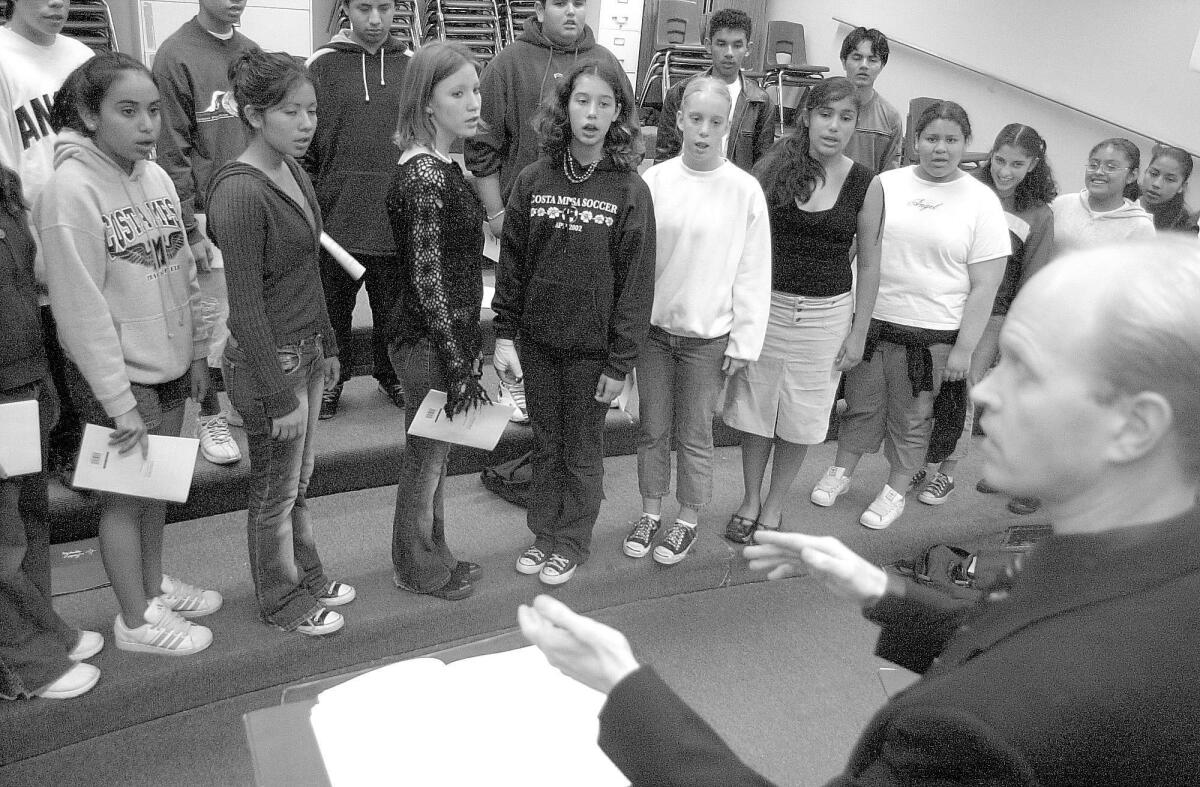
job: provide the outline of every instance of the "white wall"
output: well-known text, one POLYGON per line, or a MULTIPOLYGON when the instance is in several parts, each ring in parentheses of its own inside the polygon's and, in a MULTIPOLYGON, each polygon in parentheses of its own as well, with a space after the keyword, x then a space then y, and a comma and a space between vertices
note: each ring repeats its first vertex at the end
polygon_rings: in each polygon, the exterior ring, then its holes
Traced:
MULTIPOLYGON (((971 150, 985 150, 1000 128, 1011 121, 1035 126, 1048 142, 1050 159, 1063 192, 1082 188, 1082 166, 1093 143, 1109 136, 1129 136, 1147 156, 1154 137, 1200 153, 1200 74, 1187 68, 1200 26, 1200 2, 1193 0, 940 0, 770 0, 768 17, 804 23, 809 63, 829 66, 831 75, 843 73, 838 58, 841 41, 850 28, 833 20, 835 16, 855 25, 878 28, 893 40, 889 62, 876 86, 905 115, 910 98, 925 96, 953 99, 964 105, 971 117, 975 135, 971 150), (908 43, 1141 132, 1136 135, 902 46, 898 42, 908 43)), ((1200 206, 1200 159, 1190 187, 1189 203, 1200 206)))

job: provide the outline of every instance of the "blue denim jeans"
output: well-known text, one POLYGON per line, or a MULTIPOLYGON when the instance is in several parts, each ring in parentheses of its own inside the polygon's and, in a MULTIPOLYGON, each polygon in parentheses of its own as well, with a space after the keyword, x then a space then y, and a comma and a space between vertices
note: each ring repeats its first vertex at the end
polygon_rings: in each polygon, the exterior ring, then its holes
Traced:
MULTIPOLYGON (((446 543, 443 494, 450 443, 407 434, 398 482, 392 541, 392 560, 396 581, 404 588, 413 592, 426 593, 439 589, 447 583, 457 560, 446 543)), ((430 389, 446 390, 445 375, 429 342, 422 340, 415 343, 389 346, 389 356, 394 370, 405 391, 405 431, 416 417, 423 400, 430 389)))
POLYGON ((578 353, 556 349, 526 340, 518 347, 524 376, 526 398, 536 441, 532 462, 533 475, 527 506, 527 525, 535 537, 535 544, 548 553, 556 553, 583 563, 589 556, 592 533, 603 497, 604 424, 608 405, 594 400, 595 389, 606 362, 604 358, 581 357, 578 353))
POLYGON ((323 388, 324 358, 320 334, 276 349, 281 369, 292 384, 305 420, 302 434, 292 441, 279 441, 270 437, 270 420, 256 390, 254 375, 244 354, 231 339, 225 350, 223 369, 230 400, 244 419, 249 444, 252 478, 247 510, 247 538, 251 571, 260 614, 265 621, 290 631, 322 606, 318 599, 330 586, 319 557, 305 494, 314 467, 315 435, 323 388))
POLYGON ((674 335, 652 324, 637 363, 640 420, 638 446, 638 476, 642 497, 656 499, 664 497, 670 486, 670 457, 673 435, 677 442, 677 498, 681 505, 698 509, 709 503, 712 495, 713 417, 724 383, 722 368, 728 336, 707 339, 674 335))
MULTIPOLYGON (((42 472, 0 480, 0 698, 9 699, 24 697, 61 676, 71 665, 66 653, 78 642, 78 632, 62 621, 52 608, 51 599, 47 476, 42 472)), ((39 403, 40 431, 43 467, 47 460, 48 436, 57 417, 58 403, 52 380, 48 377, 25 386, 0 392, 0 402, 35 400, 39 403)))

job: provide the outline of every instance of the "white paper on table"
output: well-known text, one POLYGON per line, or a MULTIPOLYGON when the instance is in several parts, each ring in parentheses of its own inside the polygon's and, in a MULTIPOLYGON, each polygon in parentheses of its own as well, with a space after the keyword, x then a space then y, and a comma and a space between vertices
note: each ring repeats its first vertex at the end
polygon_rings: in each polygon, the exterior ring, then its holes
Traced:
POLYGON ((21 401, 0 404, 0 479, 39 472, 42 468, 38 401, 34 400, 21 401))
POLYGON ((148 435, 148 455, 145 460, 138 448, 123 456, 108 442, 114 430, 87 423, 85 427, 73 482, 74 486, 84 488, 181 503, 186 502, 190 491, 199 442, 198 439, 148 435))
POLYGON ((385 666, 322 692, 309 717, 332 787, 372 787, 379 785, 494 784, 549 785, 569 784, 575 787, 605 787, 629 783, 597 746, 598 717, 606 696, 563 675, 533 646, 444 664, 433 658, 419 658, 385 666), (544 701, 529 702, 531 686, 544 701))
POLYGON ((469 412, 457 415, 451 420, 445 412, 446 393, 431 389, 422 402, 417 414, 408 430, 408 434, 489 450, 494 449, 508 422, 513 410, 512 406, 493 404, 484 404, 469 412))

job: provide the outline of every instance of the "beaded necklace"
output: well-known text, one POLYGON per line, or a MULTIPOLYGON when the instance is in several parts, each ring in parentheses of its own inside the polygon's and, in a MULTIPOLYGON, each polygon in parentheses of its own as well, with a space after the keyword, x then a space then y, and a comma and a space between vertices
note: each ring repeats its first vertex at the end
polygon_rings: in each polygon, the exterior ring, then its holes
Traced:
POLYGON ((573 157, 569 151, 565 153, 563 160, 563 172, 568 181, 574 184, 579 184, 588 180, 593 175, 600 162, 600 158, 586 166, 584 172, 581 174, 576 170, 573 157))

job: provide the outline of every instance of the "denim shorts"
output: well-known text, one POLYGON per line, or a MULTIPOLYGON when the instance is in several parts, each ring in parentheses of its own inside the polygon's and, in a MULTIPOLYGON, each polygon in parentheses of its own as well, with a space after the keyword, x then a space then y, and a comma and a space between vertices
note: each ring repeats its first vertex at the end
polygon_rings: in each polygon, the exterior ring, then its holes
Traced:
MULTIPOLYGON (((153 432, 162 424, 164 414, 184 405, 191 394, 190 370, 180 377, 163 383, 151 384, 130 383, 137 409, 148 431, 153 432)), ((83 423, 90 423, 109 428, 115 428, 115 423, 94 395, 90 386, 77 366, 68 360, 64 370, 71 399, 83 423)))

